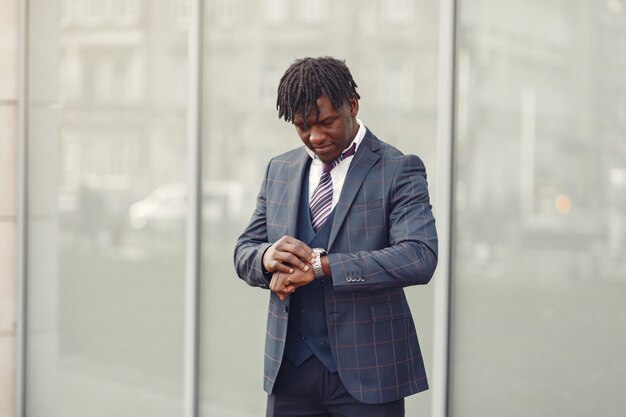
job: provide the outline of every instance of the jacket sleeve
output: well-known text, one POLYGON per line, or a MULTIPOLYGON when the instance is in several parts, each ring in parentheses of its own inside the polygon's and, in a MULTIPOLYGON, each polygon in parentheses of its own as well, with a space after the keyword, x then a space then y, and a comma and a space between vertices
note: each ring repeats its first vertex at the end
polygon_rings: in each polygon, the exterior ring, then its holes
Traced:
POLYGON ((249 223, 237 241, 234 252, 234 265, 238 276, 249 285, 269 289, 269 283, 271 279, 271 274, 264 271, 262 264, 262 258, 264 253, 272 244, 268 242, 266 218, 266 195, 268 176, 271 161, 268 165, 258 196, 256 208, 249 223))
POLYGON ((394 288, 429 283, 437 264, 437 248, 438 244, 434 218, 428 192, 425 167, 421 160, 416 155, 406 155, 401 158, 392 181, 388 198, 389 207, 388 226, 388 247, 369 251, 365 250, 352 253, 332 253, 328 254, 334 292, 368 291, 389 288, 394 288))

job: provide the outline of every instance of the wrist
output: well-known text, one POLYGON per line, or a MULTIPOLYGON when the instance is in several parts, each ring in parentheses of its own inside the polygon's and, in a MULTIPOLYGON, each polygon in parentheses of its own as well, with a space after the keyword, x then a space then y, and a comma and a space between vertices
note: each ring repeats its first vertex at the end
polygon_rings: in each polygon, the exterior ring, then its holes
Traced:
POLYGON ((268 270, 265 264, 265 258, 267 251, 269 248, 269 247, 265 249, 261 257, 261 262, 262 272, 265 274, 269 274, 272 272, 268 270))
POLYGON ((321 256, 321 258, 322 268, 326 277, 330 277, 332 276, 329 259, 328 255, 323 255, 325 256, 321 256))
POLYGON ((314 248, 311 262, 313 274, 315 279, 323 279, 326 275, 323 268, 322 261, 322 256, 326 256, 326 250, 322 248, 314 248))

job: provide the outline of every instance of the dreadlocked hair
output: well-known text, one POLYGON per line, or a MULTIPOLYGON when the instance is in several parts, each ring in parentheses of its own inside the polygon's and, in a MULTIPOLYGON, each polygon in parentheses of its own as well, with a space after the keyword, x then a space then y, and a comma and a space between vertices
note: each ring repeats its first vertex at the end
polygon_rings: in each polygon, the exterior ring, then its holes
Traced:
POLYGON ((300 113, 306 118, 313 109, 317 107, 316 100, 322 96, 327 96, 331 102, 335 110, 339 109, 344 103, 354 97, 361 99, 356 90, 357 86, 345 62, 331 57, 321 57, 319 58, 305 58, 297 60, 288 68, 279 83, 276 108, 279 112, 278 116, 288 122, 293 122, 296 113, 300 113))

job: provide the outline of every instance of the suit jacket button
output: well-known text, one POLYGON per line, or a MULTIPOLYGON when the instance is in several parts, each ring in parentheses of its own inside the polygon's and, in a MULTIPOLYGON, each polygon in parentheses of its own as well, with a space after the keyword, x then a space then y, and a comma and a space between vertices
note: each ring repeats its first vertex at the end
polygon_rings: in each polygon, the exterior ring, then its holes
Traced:
POLYGON ((283 308, 283 309, 286 314, 287 312, 288 314, 289 308, 286 304, 283 308))

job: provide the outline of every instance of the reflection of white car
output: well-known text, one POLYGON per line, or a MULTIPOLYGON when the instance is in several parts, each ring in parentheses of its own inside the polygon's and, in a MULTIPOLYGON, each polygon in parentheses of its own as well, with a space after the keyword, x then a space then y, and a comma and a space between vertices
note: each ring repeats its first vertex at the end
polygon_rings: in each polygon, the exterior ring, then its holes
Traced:
MULTIPOLYGON (((135 229, 141 229, 149 226, 158 229, 177 229, 182 227, 188 213, 187 192, 187 184, 179 182, 160 185, 146 197, 132 204, 129 208, 130 226, 135 229)), ((241 185, 233 181, 206 181, 203 185, 202 217, 205 222, 217 222, 235 218, 239 212, 241 199, 241 185)))

